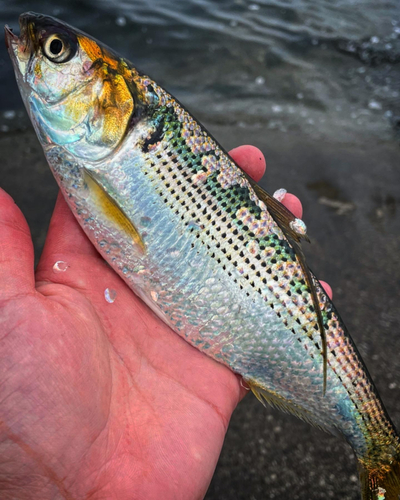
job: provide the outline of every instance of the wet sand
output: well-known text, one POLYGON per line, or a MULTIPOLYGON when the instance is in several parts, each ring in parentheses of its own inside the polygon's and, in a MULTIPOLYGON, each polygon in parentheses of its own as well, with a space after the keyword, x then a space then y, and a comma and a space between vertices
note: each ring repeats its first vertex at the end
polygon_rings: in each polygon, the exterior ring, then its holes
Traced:
MULTIPOLYGON (((298 134, 283 134, 278 131, 218 125, 205 122, 207 127, 224 147, 229 149, 244 142, 255 144, 263 150, 267 158, 268 168, 262 184, 271 192, 283 186, 301 198, 304 208, 304 218, 313 244, 305 246, 310 266, 318 277, 329 282, 333 286, 334 300, 366 363, 395 425, 400 429, 400 323, 399 316, 400 268, 398 264, 400 247, 400 152, 397 142, 360 141, 360 147, 313 140, 298 134)), ((359 490, 355 460, 349 447, 344 443, 290 416, 269 408, 264 409, 250 394, 239 406, 234 414, 214 479, 206 496, 207 500, 257 499, 276 498, 319 500, 329 498, 359 500, 359 490)), ((48 168, 33 129, 0 134, 0 150, 2 154, 0 185, 13 196, 27 218, 31 229, 37 257, 43 244, 57 193, 57 187, 48 168)))

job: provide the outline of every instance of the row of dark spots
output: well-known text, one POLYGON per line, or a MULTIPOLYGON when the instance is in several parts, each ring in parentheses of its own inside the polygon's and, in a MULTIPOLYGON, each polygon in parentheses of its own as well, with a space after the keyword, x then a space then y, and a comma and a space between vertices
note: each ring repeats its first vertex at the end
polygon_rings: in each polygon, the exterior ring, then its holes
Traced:
MULTIPOLYGON (((234 215, 239 208, 245 206, 256 219, 260 219, 260 210, 249 197, 248 189, 236 185, 224 190, 217 179, 219 172, 215 172, 214 174, 208 177, 206 187, 210 194, 217 202, 218 206, 211 200, 207 201, 208 205, 218 219, 223 215, 219 207, 223 208, 225 212, 229 214, 233 223, 240 227, 243 231, 247 232, 248 237, 255 239, 255 235, 250 232, 248 227, 244 226, 240 220, 236 220, 234 215)), ((258 240, 261 248, 281 246, 282 250, 278 247, 275 253, 278 257, 283 254, 280 260, 285 262, 289 259, 284 255, 288 255, 291 260, 296 261, 294 252, 286 240, 279 240, 278 235, 274 235, 267 239, 258 240)), ((217 240, 214 246, 223 252, 228 260, 237 268, 239 264, 217 240)), ((294 291, 300 295, 305 291, 310 292, 303 277, 297 282, 298 288, 294 291)), ((239 257, 249 266, 250 260, 245 257, 243 250, 239 249, 238 245, 234 245, 233 250, 239 253, 239 257)), ((205 207, 203 213, 214 227, 217 223, 205 207)), ((233 233, 240 241, 245 242, 244 236, 235 228, 233 233)), ((353 402, 365 423, 367 423, 365 418, 357 404, 352 398, 353 402)), ((223 240, 227 238, 227 234, 221 231, 220 226, 215 229, 220 232, 220 236, 223 240)), ((310 338, 313 342, 313 336, 308 331, 307 327, 303 325, 302 329, 310 338)), ((247 274, 243 277, 248 280, 253 288, 255 287, 254 281, 250 281, 250 276, 247 274)), ((257 271, 253 263, 251 267, 253 271, 256 271, 256 276, 261 278, 260 271, 257 271)), ((215 237, 211 235, 209 230, 205 230, 205 234, 215 241, 215 237)), ((321 353, 321 347, 318 342, 314 342, 316 349, 321 353)), ((333 316, 330 310, 326 316, 327 321, 333 316)), ((263 260, 260 265, 266 269, 267 263, 263 260)), ((228 245, 233 245, 232 237, 227 240, 228 245)), ((224 215, 220 220, 225 223, 228 218, 224 215)), ((207 200, 207 195, 203 193, 201 196, 203 200, 207 200)), ((202 244, 206 244, 209 251, 211 249, 210 245, 201 240, 202 244)), ((227 228, 232 230, 232 223, 228 222, 227 228)), ((278 260, 274 257, 270 262, 275 264, 278 260)), ((216 253, 211 253, 210 258, 216 258, 216 253)), ((261 281, 266 285, 267 283, 265 276, 261 281)), ((297 317, 296 322, 301 326, 301 321, 297 317)), ((311 312, 314 310, 314 306, 308 306, 311 312)), ((269 268, 265 271, 270 274, 273 272, 269 268)), ((297 285, 293 280, 290 284, 295 287, 297 285)), ((201 239, 201 233, 197 233, 196 237, 201 239)), ((278 277, 274 275, 273 280, 279 281, 278 277)), ((318 325, 314 325, 315 331, 319 330, 318 325)), ((195 218, 196 222, 200 224, 200 218, 195 218)), ((298 337, 297 340, 302 344, 302 338, 298 337)), ((221 258, 217 258, 218 264, 221 264, 221 258)), ((225 271, 227 266, 223 263, 222 267, 225 271)), ((327 330, 329 325, 325 322, 324 326, 327 330)), ((293 334, 297 334, 293 327, 291 330, 293 334)), ((314 358, 313 353, 309 352, 311 358, 314 358)), ((332 350, 332 354, 336 357, 336 352, 332 350)), ((357 387, 357 380, 352 384, 357 387)), ((201 205, 197 203, 197 208, 200 209, 201 205)), ((228 276, 232 276, 232 272, 228 272, 228 276)), ((281 313, 277 312, 278 317, 281 317, 281 313)), ((343 383, 342 378, 338 376, 339 380, 343 383)), ((261 294, 261 289, 256 290, 261 294)), ((200 195, 200 189, 196 192, 200 195)), ((261 256, 257 256, 260 261, 261 256)), ((270 304, 273 309, 274 304, 270 304)), ((196 214, 192 213, 193 218, 196 214)), ((243 289, 242 284, 239 288, 243 289)), ((245 295, 249 296, 248 291, 245 295)), ((386 435, 390 434, 386 431, 386 435)))
MULTIPOLYGON (((171 183, 162 174, 161 178, 165 186, 186 211, 190 212, 191 208, 186 201, 186 195, 191 199, 192 205, 196 206, 197 210, 202 210, 202 213, 214 227, 216 224, 215 218, 219 219, 222 215, 222 211, 217 209, 221 206, 228 214, 248 204, 247 208, 254 217, 259 219, 261 211, 250 199, 248 189, 236 185, 227 189, 223 189, 217 178, 220 172, 216 172, 209 177, 206 186, 210 196, 216 200, 216 203, 206 195, 201 187, 193 186, 190 176, 187 179, 187 165, 181 165, 175 156, 172 162, 175 168, 181 172, 191 186, 188 188, 182 184, 181 179, 176 182, 183 194, 187 191, 184 199, 171 187, 171 183), (195 192, 202 197, 203 202, 207 199, 208 208, 202 208, 202 204, 197 202, 193 194, 195 192), (232 197, 235 202, 234 206, 228 206, 227 200, 229 201, 232 197), (212 211, 217 216, 212 218, 212 211)), ((286 242, 281 242, 277 235, 272 235, 268 238, 258 240, 262 250, 267 246, 274 247, 279 244, 287 244, 287 250, 292 250, 286 242)), ((206 230, 204 234, 209 237, 214 241, 215 248, 221 250, 236 268, 240 265, 237 260, 233 260, 230 254, 216 239, 210 232, 210 230, 206 230)), ((236 243, 232 248, 246 264, 250 266, 250 259, 246 256, 236 243)), ((246 232, 250 238, 256 239, 254 234, 250 232, 248 227, 243 225, 242 221, 238 220, 231 216, 233 222, 242 227, 241 229, 246 232)), ((233 234, 245 245, 246 241, 242 232, 235 228, 233 234)), ((182 156, 186 153, 182 159, 184 163, 189 160, 188 153, 179 148, 176 153, 182 156)), ((180 216, 186 226, 190 223, 190 219, 185 221, 185 215, 180 213, 180 209, 176 209, 175 214, 180 216)), ((196 236, 202 243, 207 245, 207 249, 211 251, 211 246, 201 238, 202 231, 198 231, 196 236)), ((194 211, 190 215, 193 221, 200 225, 200 219, 194 211)), ((169 164, 168 171, 172 176, 172 180, 176 181, 177 175, 173 172, 173 168, 169 164)), ((251 264, 251 269, 255 272, 257 277, 261 279, 261 274, 254 264, 251 264)), ((220 232, 220 236, 225 240, 228 234, 221 232, 221 227, 217 226, 216 230, 220 232)), ((254 281, 250 281, 250 276, 245 273, 244 278, 248 280, 253 288, 256 288, 254 281)), ((260 265, 266 269, 267 263, 263 260, 260 265)), ((226 243, 233 245, 233 239, 229 238, 226 243)), ((221 221, 225 223, 228 217, 225 214, 221 221)), ((277 258, 271 258, 272 265, 277 262, 277 258)), ((170 158, 173 154, 169 148, 167 154, 170 158)), ((267 285, 267 280, 265 276, 262 280, 264 285, 267 285)), ((306 282, 302 279, 299 283, 304 287, 306 282)), ((211 258, 216 258, 216 253, 210 253, 211 258)), ((272 274, 271 268, 267 268, 266 273, 272 274)), ((228 229, 232 229, 232 223, 228 222, 228 229)), ((275 281, 279 280, 279 276, 272 276, 275 281)), ((261 288, 257 288, 257 293, 262 294, 261 288)), ((167 166, 168 162, 164 160, 162 166, 167 166)), ((303 330, 309 335, 307 328, 303 326, 303 330)), ((218 265, 222 263, 220 258, 217 258, 218 265)), ((280 254, 279 247, 274 254, 280 254)), ((295 291, 300 294, 303 290, 299 289, 295 291)), ((157 174, 161 175, 161 170, 157 169, 157 174)), ((164 203, 168 204, 168 199, 166 196, 164 203)), ((320 349, 319 344, 315 343, 318 350, 320 349)), ((158 159, 161 160, 162 156, 158 154, 158 159)), ((278 317, 281 317, 281 313, 277 312, 278 317)), ((227 270, 224 264, 222 269, 227 270)), ((258 260, 262 260, 258 254, 258 260)), ((294 286, 293 280, 290 285, 294 286)), ((171 209, 175 208, 173 203, 171 209)), ((282 260, 287 261, 283 256, 282 260)), ((163 196, 162 191, 159 196, 163 196)), ((292 333, 296 333, 293 328, 292 333)), ((193 233, 194 228, 190 229, 193 233)), ((242 290, 243 286, 239 284, 242 290)), ((231 276, 231 272, 227 273, 231 276)), ((247 292, 247 296, 251 295, 247 292)), ((297 339, 301 342, 301 338, 297 339)), ((167 144, 165 150, 167 150, 167 144)))
MULTIPOLYGON (((185 194, 191 198, 192 204, 196 204, 196 208, 200 209, 201 205, 196 203, 196 200, 193 196, 193 191, 196 190, 197 194, 201 194, 202 189, 192 185, 191 177, 187 175, 187 167, 177 162, 176 158, 174 158, 174 168, 177 168, 186 179, 190 187, 182 186, 182 192, 189 191, 185 194)), ((225 223, 227 220, 226 214, 222 217, 223 213, 215 203, 210 209, 215 215, 214 219, 207 208, 203 209, 202 213, 210 222, 212 226, 216 226, 216 218, 225 223)), ((184 214, 181 214, 181 218, 187 226, 192 219, 194 221, 200 225, 201 221, 195 211, 191 211, 192 207, 188 206, 185 199, 181 200, 178 194, 175 200, 180 201, 181 206, 185 207, 186 213, 190 212, 190 220, 187 219, 184 214)), ((226 248, 222 246, 220 242, 215 239, 214 235, 211 235, 209 230, 205 230, 205 234, 215 241, 215 248, 219 250, 225 255, 226 259, 232 263, 236 268, 239 265, 237 261, 233 259, 231 255, 226 248)), ((222 265, 222 269, 226 271, 227 267, 220 257, 217 257, 216 252, 211 252, 210 257, 216 260, 218 264, 222 265)), ((196 236, 204 246, 205 244, 210 252, 212 247, 201 238, 202 231, 198 231, 196 236)), ((161 169, 157 168, 157 174, 161 176, 165 186, 168 189, 170 185, 166 177, 161 174, 161 169)), ((237 237, 244 242, 245 238, 239 231, 237 228, 233 228, 233 235, 237 237)), ((168 167, 168 173, 172 174, 172 179, 176 181, 177 175, 173 172, 173 168, 170 164, 168 167)), ((352 399, 350 393, 349 396, 353 401, 366 425, 367 422, 357 405, 357 402, 352 399)), ((238 256, 248 264, 250 263, 248 258, 244 259, 244 253, 241 249, 238 256)), ((221 232, 221 228, 217 226, 216 230, 220 232, 221 238, 226 239, 228 235, 224 232, 221 232)), ((251 279, 247 273, 244 278, 250 281, 250 285, 255 288, 254 282, 249 280, 251 279)), ((217 182, 215 182, 215 189, 222 190, 221 185, 217 182)), ((268 242, 264 240, 265 245, 273 246, 274 242, 268 242)), ((228 229, 232 229, 232 222, 228 222, 227 227, 228 229)), ((233 243, 232 237, 227 240, 228 245, 233 243)), ((315 342, 316 349, 320 350, 319 342, 315 342)), ((239 247, 235 244, 234 249, 237 253, 239 251, 239 247)), ((305 286, 305 282, 303 279, 298 282, 303 286, 305 286)), ((175 210, 176 215, 180 215, 180 211, 179 208, 175 210)), ((277 235, 273 235, 272 238, 276 241, 278 239, 277 235)), ((215 196, 218 191, 213 191, 210 195, 215 196)), ((264 261, 260 264, 265 268, 267 265, 264 261)), ((163 161, 163 166, 167 166, 169 162, 163 161)), ((261 277, 260 272, 256 271, 256 276, 261 277)), ((265 276, 262 281, 266 285, 267 283, 265 276)), ((177 185, 181 186, 182 181, 178 180, 177 185)), ((168 198, 164 198, 164 203, 168 203, 168 198)), ((271 269, 266 269, 267 273, 271 274, 271 269)), ((228 270, 228 275, 232 278, 232 273, 228 270)), ((314 358, 313 353, 309 352, 310 357, 314 358)), ((172 156, 172 153, 169 149, 168 156, 172 156)), ((302 338, 296 338, 301 344, 302 338)), ((183 151, 177 151, 178 154, 183 154, 183 151)), ((160 190, 160 196, 163 197, 163 192, 160 190)), ((175 190, 171 190, 171 194, 175 194, 175 190)), ((278 277, 274 276, 274 280, 278 281, 278 277)), ((300 320, 297 317, 296 321, 301 324, 300 320)), ((303 331, 307 332, 307 328, 303 327, 303 331)), ((343 383, 341 377, 337 375, 340 381, 343 383)), ((153 162, 152 167, 153 168, 157 167, 153 162)), ((277 311, 277 316, 281 317, 280 313, 277 311)), ((292 333, 296 334, 295 330, 291 329, 292 333)), ((274 306, 271 302, 270 306, 274 309, 274 306)), ((171 209, 175 208, 174 204, 172 204, 171 209)), ((248 297, 250 292, 245 292, 248 297)), ((326 317, 331 318, 331 313, 326 317)), ((190 159, 184 157, 184 161, 190 159)), ((243 289, 243 285, 239 285, 241 289, 243 289)), ((261 289, 257 290, 261 295, 261 289)), ((192 249, 195 246, 192 242, 192 249)), ((205 199, 203 194, 201 198, 205 199)), ((242 230, 246 230, 244 226, 242 230)), ((234 282, 238 282, 235 278, 234 282)), ((193 227, 191 231, 195 230, 193 227)), ((293 287, 294 282, 291 283, 293 287)), ((389 434, 386 430, 387 436, 389 434)), ((253 265, 254 270, 255 270, 255 266, 253 265)))

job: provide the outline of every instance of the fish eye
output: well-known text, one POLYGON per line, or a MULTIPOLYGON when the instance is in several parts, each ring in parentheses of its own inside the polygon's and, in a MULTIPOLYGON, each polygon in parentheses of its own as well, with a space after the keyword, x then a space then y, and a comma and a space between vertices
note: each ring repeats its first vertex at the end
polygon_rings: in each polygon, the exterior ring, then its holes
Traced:
POLYGON ((62 63, 66 62, 72 58, 75 52, 71 43, 69 43, 66 37, 57 34, 53 34, 43 41, 43 52, 46 57, 51 61, 57 63, 62 63))

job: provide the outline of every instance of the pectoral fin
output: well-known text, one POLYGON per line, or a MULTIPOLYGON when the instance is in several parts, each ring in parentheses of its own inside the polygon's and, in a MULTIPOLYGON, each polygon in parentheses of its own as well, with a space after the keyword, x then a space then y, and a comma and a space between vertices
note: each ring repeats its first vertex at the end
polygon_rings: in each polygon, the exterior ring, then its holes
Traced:
POLYGON ((302 269, 304 277, 310 292, 317 317, 317 321, 321 337, 323 362, 323 395, 326 391, 327 371, 327 343, 325 330, 323 324, 323 320, 321 312, 314 282, 311 272, 306 263, 306 260, 300 244, 301 239, 310 240, 306 234, 300 234, 293 229, 296 218, 287 208, 265 191, 250 178, 249 181, 260 200, 264 202, 273 218, 281 229, 291 245, 296 255, 298 261, 302 269))
POLYGON ((97 204, 104 215, 129 236, 130 236, 134 244, 140 249, 141 253, 145 253, 145 245, 139 233, 132 222, 118 203, 105 189, 95 175, 95 174, 85 169, 84 172, 84 180, 90 192, 91 197, 97 204))

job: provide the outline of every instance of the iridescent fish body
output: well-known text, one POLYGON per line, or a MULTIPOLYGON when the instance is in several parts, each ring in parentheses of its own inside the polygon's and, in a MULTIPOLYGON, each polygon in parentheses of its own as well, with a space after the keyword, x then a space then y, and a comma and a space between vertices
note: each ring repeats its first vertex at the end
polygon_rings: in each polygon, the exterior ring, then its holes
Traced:
POLYGON ((400 441, 354 344, 327 295, 305 265, 299 242, 304 229, 280 203, 253 183, 204 129, 172 96, 118 55, 80 31, 50 17, 28 13, 20 17, 21 33, 19 38, 6 27, 6 38, 21 93, 51 168, 71 209, 87 235, 104 258, 140 297, 176 332, 195 347, 243 376, 257 397, 333 433, 343 435, 357 455, 364 499, 398 500, 400 489, 400 441))

